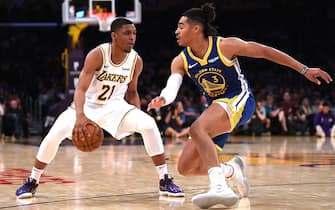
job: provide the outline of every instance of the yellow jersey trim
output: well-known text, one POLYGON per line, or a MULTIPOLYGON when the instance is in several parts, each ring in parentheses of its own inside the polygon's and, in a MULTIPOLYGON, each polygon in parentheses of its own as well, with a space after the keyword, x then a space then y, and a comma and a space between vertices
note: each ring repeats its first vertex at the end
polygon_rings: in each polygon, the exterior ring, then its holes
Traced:
POLYGON ((109 56, 108 60, 110 64, 111 65, 115 67, 118 67, 122 65, 126 62, 128 58, 130 53, 127 53, 126 56, 123 61, 119 64, 114 64, 112 60, 111 59, 112 55, 111 57, 111 45, 113 44, 109 44, 108 51, 108 56, 109 56))
POLYGON ((134 107, 128 110, 122 117, 119 124, 118 125, 116 131, 118 131, 119 130, 120 126, 123 122, 126 115, 131 111, 135 109, 136 109, 135 105, 134 107))
POLYGON ((192 59, 200 63, 201 66, 202 64, 202 66, 207 64, 208 63, 207 61, 211 51, 212 51, 213 45, 213 40, 212 36, 210 36, 208 37, 209 43, 206 53, 202 59, 198 57, 195 56, 192 52, 190 47, 187 47, 188 54, 189 54, 192 59))
POLYGON ((220 47, 220 42, 222 38, 223 37, 218 37, 217 40, 217 44, 216 42, 217 47, 217 51, 219 56, 221 60, 226 66, 230 67, 234 65, 234 62, 226 58, 222 53, 220 47))
POLYGON ((101 67, 100 70, 103 68, 106 62, 105 54, 103 48, 101 47, 99 47, 99 51, 100 50, 102 54, 103 62, 101 67))
POLYGON ((183 60, 184 68, 185 71, 189 77, 191 77, 188 70, 188 64, 187 59, 184 53, 185 52, 181 52, 180 54, 183 60))
POLYGON ((217 150, 220 152, 224 149, 222 148, 216 144, 215 145, 217 150))
POLYGON ((245 103, 237 112, 233 111, 235 110, 233 107, 233 103, 239 95, 237 95, 232 98, 222 98, 212 101, 215 102, 223 102, 227 104, 229 108, 232 112, 232 113, 229 117, 231 128, 230 127, 230 132, 234 129, 241 118, 245 107, 245 103))
POLYGON ((130 77, 130 81, 133 77, 134 71, 135 70, 136 62, 138 57, 137 53, 134 57, 134 58, 131 68, 130 77))

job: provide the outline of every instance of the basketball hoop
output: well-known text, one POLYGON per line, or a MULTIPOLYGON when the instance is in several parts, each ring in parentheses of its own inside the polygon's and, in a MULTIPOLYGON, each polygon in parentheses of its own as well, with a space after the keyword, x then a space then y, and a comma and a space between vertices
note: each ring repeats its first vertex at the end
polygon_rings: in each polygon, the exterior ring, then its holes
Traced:
POLYGON ((115 13, 107 12, 100 12, 102 13, 97 13, 93 15, 97 18, 99 25, 99 31, 103 32, 107 32, 111 30, 111 23, 114 19, 115 17, 115 13))

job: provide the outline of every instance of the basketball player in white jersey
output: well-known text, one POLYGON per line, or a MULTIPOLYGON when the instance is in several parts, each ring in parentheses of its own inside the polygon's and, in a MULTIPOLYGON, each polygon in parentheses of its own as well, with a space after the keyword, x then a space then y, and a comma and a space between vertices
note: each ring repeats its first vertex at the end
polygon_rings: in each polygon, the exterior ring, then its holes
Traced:
POLYGON ((136 29, 133 23, 127 19, 123 18, 118 18, 111 24, 111 31, 112 43, 106 43, 102 44, 90 51, 86 57, 84 65, 79 77, 79 81, 74 94, 74 101, 71 106, 60 115, 42 142, 36 157, 34 166, 30 175, 25 182, 16 192, 17 198, 28 198, 33 197, 39 184, 39 180, 45 168, 54 158, 58 150, 60 144, 64 139, 76 136, 80 138, 84 138, 85 134, 84 126, 91 121, 97 124, 117 139, 121 139, 135 132, 141 133, 147 153, 151 157, 159 175, 160 181, 159 195, 184 196, 183 190, 173 183, 172 179, 168 175, 168 170, 165 162, 164 149, 159 130, 153 118, 140 109, 140 101, 137 89, 138 78, 142 70, 143 64, 142 60, 133 48, 136 38, 136 29))

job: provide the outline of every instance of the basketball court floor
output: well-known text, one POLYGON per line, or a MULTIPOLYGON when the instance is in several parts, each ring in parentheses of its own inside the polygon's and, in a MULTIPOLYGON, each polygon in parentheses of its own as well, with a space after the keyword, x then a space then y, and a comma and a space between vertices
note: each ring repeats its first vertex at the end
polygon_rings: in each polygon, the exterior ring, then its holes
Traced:
MULTIPOLYGON (((29 139, 19 139, 14 142, 8 139, 0 142, 0 209, 58 210, 62 209, 77 210, 113 209, 118 210, 175 210, 200 209, 191 203, 192 196, 208 190, 208 177, 183 177, 176 172, 176 164, 184 143, 177 143, 173 140, 165 139, 166 156, 170 174, 174 176, 175 182, 183 187, 186 194, 185 198, 158 197, 158 176, 150 158, 146 154, 144 147, 139 140, 128 140, 116 142, 107 138, 103 146, 96 151, 89 153, 80 152, 67 140, 63 142, 55 159, 47 168, 43 176, 35 198, 16 200, 15 191, 30 172, 40 142, 39 138, 34 137, 29 139)), ((241 155, 248 164, 247 172, 251 186, 249 198, 243 198, 235 209, 271 210, 324 209, 335 209, 335 139, 318 139, 314 137, 268 137, 234 136, 219 156, 222 161, 228 160, 235 154, 241 155)), ((224 206, 216 206, 212 209, 224 209, 224 206)))

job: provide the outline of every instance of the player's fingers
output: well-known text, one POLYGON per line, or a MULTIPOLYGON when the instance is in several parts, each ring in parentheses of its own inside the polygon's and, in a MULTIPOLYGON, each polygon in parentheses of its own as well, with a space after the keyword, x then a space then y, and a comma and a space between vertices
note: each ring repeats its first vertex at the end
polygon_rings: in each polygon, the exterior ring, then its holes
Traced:
POLYGON ((83 134, 85 138, 90 138, 90 134, 87 129, 87 125, 90 124, 97 126, 94 122, 90 121, 89 121, 85 123, 85 125, 82 130, 83 134))
POLYGON ((153 101, 152 101, 148 104, 147 111, 150 111, 153 107, 152 108, 153 104, 153 101))
POLYGON ((155 108, 156 103, 160 100, 159 99, 158 97, 154 97, 156 98, 152 99, 148 105, 147 111, 152 110, 150 109, 155 108))
POLYGON ((326 81, 328 83, 332 82, 332 78, 331 77, 327 72, 323 72, 322 77, 322 79, 326 81))
POLYGON ((85 141, 85 131, 83 130, 86 130, 81 127, 79 130, 78 135, 80 141, 85 141))
POLYGON ((321 81, 316 77, 312 77, 310 80, 315 83, 319 85, 321 84, 321 81))
POLYGON ((73 128, 72 135, 72 140, 75 141, 78 139, 78 135, 75 128, 74 130, 73 128))

